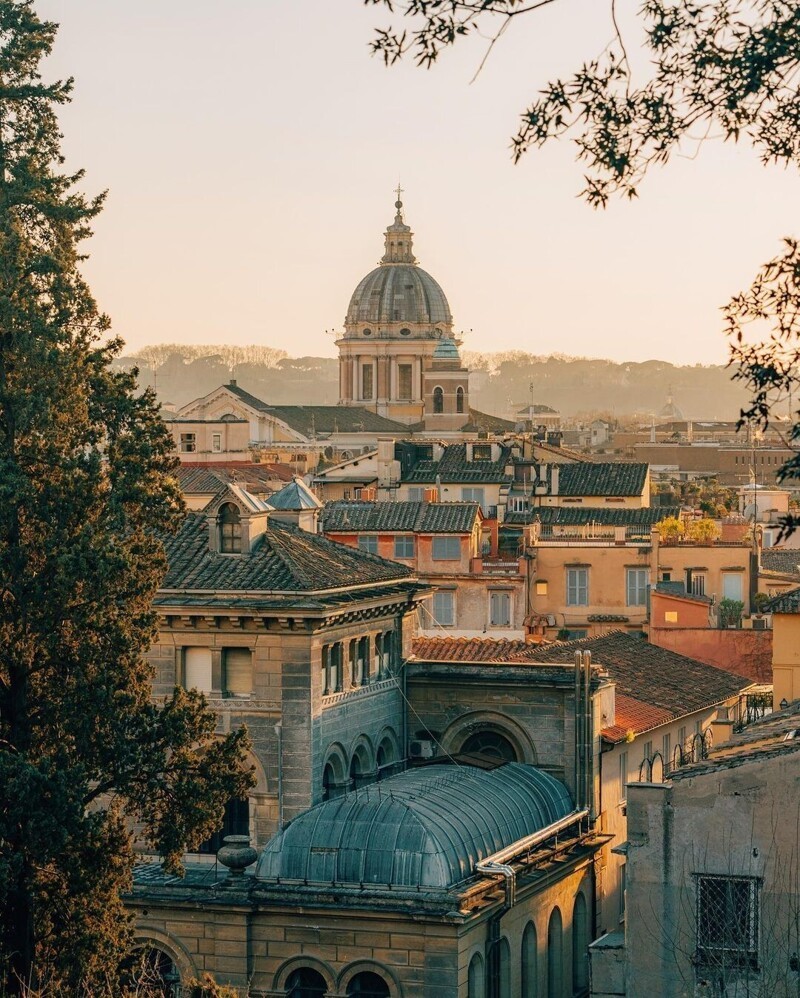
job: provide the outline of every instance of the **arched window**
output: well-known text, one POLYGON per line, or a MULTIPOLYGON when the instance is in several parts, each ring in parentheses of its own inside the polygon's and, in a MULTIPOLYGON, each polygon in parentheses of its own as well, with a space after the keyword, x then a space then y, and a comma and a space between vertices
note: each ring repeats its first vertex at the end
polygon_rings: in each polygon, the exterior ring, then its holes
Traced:
POLYGON ((347 996, 358 996, 358 998, 389 998, 390 992, 388 985, 379 974, 369 971, 364 971, 355 975, 348 984, 347 996))
POLYGON ((463 387, 459 386, 456 392, 456 412, 460 414, 464 414, 464 391, 463 387))
POLYGON ((240 511, 234 503, 226 503, 221 506, 219 513, 220 549, 221 553, 241 553, 241 524, 240 511))
POLYGON ((537 988, 537 936, 534 924, 532 922, 527 925, 523 934, 521 953, 521 998, 536 998, 538 993, 537 988))
POLYGON ((499 998, 512 998, 511 985, 510 948, 507 939, 503 938, 499 943, 498 961, 499 981, 499 998))
POLYGON ((563 998, 563 958, 562 935, 562 920, 560 911, 556 906, 551 913, 548 928, 547 953, 547 968, 548 998, 563 998))
POLYGON ((588 988, 589 980, 587 907, 585 897, 581 891, 576 896, 573 912, 572 941, 573 992, 577 994, 584 993, 588 988))
POLYGON ((353 787, 357 789, 359 787, 374 781, 376 775, 371 769, 369 756, 367 750, 363 744, 357 746, 352 758, 350 768, 350 777, 353 787))
POLYGON ((433 409, 434 413, 443 413, 444 409, 444 396, 443 389, 438 386, 434 388, 433 395, 433 409))
POLYGON ((180 975, 171 957, 163 951, 152 946, 148 946, 134 951, 131 958, 132 964, 130 973, 136 994, 144 994, 151 998, 172 998, 180 992, 180 975))
POLYGON ((396 749, 391 737, 387 735, 380 742, 376 755, 376 759, 379 779, 385 778, 393 774, 397 767, 398 762, 396 749))
POLYGON ((291 973, 286 983, 286 992, 287 998, 323 998, 327 993, 327 987, 324 977, 317 971, 310 968, 299 968, 291 973))
POLYGON ((347 790, 346 764, 342 750, 335 748, 329 753, 324 766, 322 776, 323 799, 330 799, 343 795, 347 790))
POLYGON ((470 962, 468 972, 468 998, 484 998, 485 991, 484 980, 483 960, 480 955, 475 953, 470 962))
POLYGON ((498 762, 518 762, 516 751, 510 741, 500 733, 490 730, 483 730, 470 735, 463 743, 460 750, 460 754, 481 755, 498 762))
POLYGON ((250 835, 250 810, 248 798, 231 798, 226 805, 224 813, 222 826, 199 845, 197 851, 202 854, 215 855, 224 844, 224 838, 229 835, 250 835))

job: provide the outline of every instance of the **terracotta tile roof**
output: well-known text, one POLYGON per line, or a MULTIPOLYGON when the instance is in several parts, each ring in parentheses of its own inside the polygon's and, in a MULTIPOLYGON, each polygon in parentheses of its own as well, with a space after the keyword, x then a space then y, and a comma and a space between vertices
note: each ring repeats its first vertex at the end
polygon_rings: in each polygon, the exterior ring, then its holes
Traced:
POLYGON ((664 649, 621 631, 598 637, 536 645, 518 641, 498 641, 494 639, 419 638, 413 644, 413 655, 417 660, 435 662, 491 662, 533 665, 558 663, 573 664, 576 651, 591 651, 594 664, 603 668, 615 683, 617 697, 623 696, 664 712, 664 719, 677 718, 722 702, 753 684, 751 680, 664 649))
POLYGON ((780 595, 771 600, 765 608, 768 612, 777 613, 800 613, 800 588, 796 588, 780 595))
POLYGON ((182 492, 187 495, 217 494, 229 483, 234 481, 253 491, 263 490, 274 485, 275 481, 291 481, 294 473, 290 467, 280 464, 220 464, 198 466, 183 465, 177 469, 177 476, 182 492))
POLYGON ((448 444, 440 461, 426 460, 418 461, 403 477, 403 482, 414 483, 434 483, 438 476, 443 483, 479 483, 510 482, 512 477, 504 472, 508 454, 508 448, 502 447, 499 461, 484 460, 467 461, 466 444, 448 444))
POLYGON ((672 717, 678 717, 726 700, 752 684, 751 680, 659 647, 619 630, 603 636, 540 646, 529 656, 536 662, 572 662, 576 651, 591 651, 594 662, 606 669, 617 687, 617 695, 625 695, 670 712, 672 717))
POLYGON ((577 526, 592 524, 615 526, 636 526, 649 528, 654 524, 670 516, 678 517, 680 511, 679 507, 613 508, 600 507, 544 507, 532 508, 522 512, 507 512, 504 522, 508 524, 527 524, 538 518, 542 525, 577 526))
POLYGON ((644 463, 604 462, 576 462, 559 465, 559 483, 558 490, 560 495, 573 497, 580 496, 641 496, 646 481, 649 465, 644 463))
POLYGON ((410 570, 401 565, 278 522, 270 522, 266 534, 250 554, 225 555, 210 551, 207 518, 201 513, 189 513, 177 535, 164 539, 168 569, 160 591, 234 592, 313 592, 354 585, 401 580, 411 576, 410 570))
POLYGON ((446 637, 418 637, 412 643, 412 656, 420 661, 439 662, 457 661, 466 662, 513 662, 524 663, 526 654, 531 647, 521 640, 446 637))
POLYGON ((615 696, 615 724, 602 729, 601 735, 606 741, 617 743, 625 741, 629 732, 640 734, 673 720, 673 714, 669 711, 659 707, 653 706, 635 698, 618 693, 615 696))
POLYGON ((352 501, 334 501, 326 505, 321 518, 324 533, 381 532, 448 533, 471 533, 480 514, 479 504, 473 502, 431 503, 420 501, 380 502, 352 501))

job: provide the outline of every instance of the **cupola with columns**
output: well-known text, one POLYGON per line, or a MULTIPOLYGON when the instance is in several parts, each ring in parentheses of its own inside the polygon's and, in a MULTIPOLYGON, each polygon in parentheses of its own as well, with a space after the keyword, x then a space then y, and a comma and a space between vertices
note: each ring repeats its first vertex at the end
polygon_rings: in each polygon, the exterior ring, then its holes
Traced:
POLYGON ((462 369, 449 305, 442 289, 435 279, 417 264, 413 251, 413 232, 404 219, 401 189, 398 185, 395 218, 385 231, 385 250, 378 266, 360 281, 351 298, 346 315, 344 333, 338 340, 340 380, 340 404, 362 406, 392 419, 411 424, 436 416, 431 425, 443 430, 456 429, 469 420, 467 370, 462 369), (435 368, 443 371, 442 362, 446 364, 448 377, 430 383, 429 375, 435 368), (461 419, 441 419, 446 412, 461 419), (434 356, 440 347, 446 349, 446 355, 434 356), (461 377, 453 378, 453 364, 461 377))

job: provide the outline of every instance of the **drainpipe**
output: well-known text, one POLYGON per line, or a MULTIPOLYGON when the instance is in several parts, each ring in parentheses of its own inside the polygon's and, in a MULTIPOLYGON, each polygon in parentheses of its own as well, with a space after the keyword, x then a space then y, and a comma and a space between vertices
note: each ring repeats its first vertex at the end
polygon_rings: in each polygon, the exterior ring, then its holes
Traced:
POLYGON ((487 998, 500 998, 500 971, 499 956, 500 928, 501 918, 516 904, 516 872, 508 862, 534 846, 577 823, 589 814, 588 810, 584 808, 572 812, 563 818, 495 853, 476 864, 475 868, 477 872, 493 876, 504 876, 505 890, 504 901, 500 909, 492 914, 487 925, 486 955, 487 973, 487 998))
POLYGON ((590 820, 594 820, 595 816, 593 785, 593 738, 592 705, 590 694, 591 676, 591 651, 585 651, 583 657, 584 674, 583 709, 584 763, 584 774, 585 786, 582 804, 590 811, 590 820))
POLYGON ((283 819, 283 793, 282 780, 283 776, 282 771, 282 722, 277 722, 273 728, 277 737, 278 780, 278 832, 282 831, 284 826, 283 819))
POLYGON ((573 714, 574 736, 574 758, 573 762, 574 796, 576 807, 581 806, 580 793, 581 778, 580 767, 580 712, 579 705, 581 701, 582 652, 575 652, 574 659, 574 710, 573 714))

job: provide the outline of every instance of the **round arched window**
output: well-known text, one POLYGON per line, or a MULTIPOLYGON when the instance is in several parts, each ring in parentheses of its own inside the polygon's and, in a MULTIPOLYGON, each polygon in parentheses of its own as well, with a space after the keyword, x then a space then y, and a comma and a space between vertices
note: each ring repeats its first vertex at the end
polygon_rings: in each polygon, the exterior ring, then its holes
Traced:
POLYGON ((483 730, 470 735, 463 743, 460 750, 460 754, 480 755, 497 762, 518 762, 516 751, 509 739, 497 732, 489 730, 483 730))
POLYGON ((459 386, 456 392, 456 412, 460 414, 464 414, 464 391, 463 387, 459 386))
POLYGON ((180 991, 180 975, 171 957, 161 950, 151 946, 136 950, 131 957, 133 964, 131 974, 137 994, 145 994, 154 998, 171 998, 180 991))
POLYGON ((327 993, 327 986, 324 978, 319 972, 311 968, 299 968, 291 973, 286 983, 286 992, 287 998, 323 998, 327 993))
POLYGON ((390 991, 386 982, 379 974, 368 971, 364 971, 355 975, 350 982, 347 989, 347 996, 358 996, 358 998, 389 998, 390 991))
POLYGON ((434 388, 433 395, 433 409, 434 413, 443 413, 444 405, 444 396, 443 389, 438 386, 434 388))

